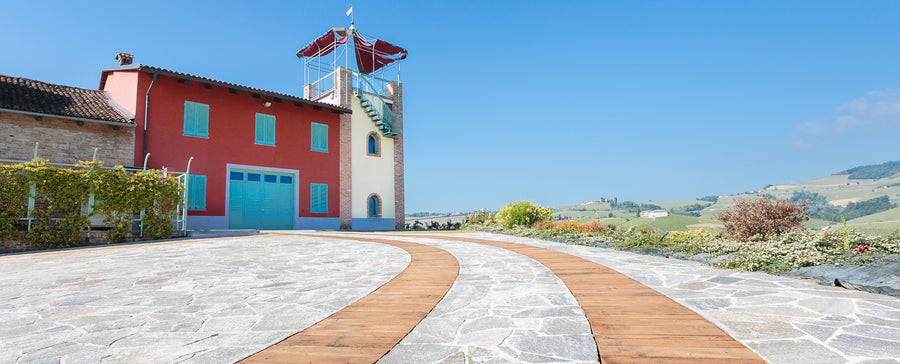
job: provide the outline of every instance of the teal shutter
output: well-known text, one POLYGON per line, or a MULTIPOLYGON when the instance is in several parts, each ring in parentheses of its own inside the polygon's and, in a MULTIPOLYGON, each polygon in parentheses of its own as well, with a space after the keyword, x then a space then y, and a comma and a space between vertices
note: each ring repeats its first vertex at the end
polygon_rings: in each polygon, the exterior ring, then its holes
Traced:
POLYGON ((197 121, 197 136, 208 137, 209 111, 210 110, 209 105, 203 104, 197 104, 198 108, 197 109, 198 116, 197 121))
POLYGON ((184 106, 184 118, 183 135, 193 135, 196 133, 195 114, 195 109, 193 103, 189 101, 185 101, 184 106))
POLYGON ((312 183, 310 186, 310 213, 327 213, 328 207, 328 184, 322 184, 312 183))
POLYGON ((264 137, 265 129, 264 125, 265 121, 265 114, 256 113, 255 118, 255 144, 264 144, 264 137))
POLYGON ((258 113, 256 113, 255 122, 255 144, 275 146, 275 116, 258 113))
POLYGON ((183 135, 203 137, 208 137, 209 105, 186 101, 185 100, 184 109, 184 118, 183 135))
POLYGON ((205 204, 206 200, 206 187, 207 177, 204 175, 189 175, 188 196, 188 210, 205 210, 206 208, 205 204))
POLYGON ((324 124, 316 123, 311 123, 311 150, 315 151, 324 152, 328 152, 328 125, 324 124))
POLYGON ((311 123, 311 150, 313 151, 317 151, 318 146, 319 142, 319 124, 315 123, 311 123))
POLYGON ((266 134, 267 140, 270 145, 275 145, 275 123, 276 119, 274 115, 267 115, 267 127, 266 134))

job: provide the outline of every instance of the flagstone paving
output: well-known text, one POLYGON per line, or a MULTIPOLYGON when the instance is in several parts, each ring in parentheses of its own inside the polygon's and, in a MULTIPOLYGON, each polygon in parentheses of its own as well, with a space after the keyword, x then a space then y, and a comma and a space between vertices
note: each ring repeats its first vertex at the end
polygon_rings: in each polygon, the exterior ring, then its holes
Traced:
POLYGON ((386 354, 424 318, 444 296, 458 276, 459 267, 457 259, 445 250, 422 244, 392 240, 346 237, 342 235, 341 240, 354 240, 369 241, 399 247, 411 255, 411 262, 403 272, 373 292, 312 326, 240 362, 243 363, 293 363, 302 362, 361 363, 373 363, 386 354))
POLYGON ((165 363, 183 362, 210 363, 235 362, 312 325, 365 296, 397 275, 409 264, 410 257, 404 250, 389 245, 355 241, 336 242, 319 238, 287 236, 258 236, 236 239, 216 239, 160 245, 123 247, 118 249, 71 251, 58 254, 0 256, 0 363, 58 362, 165 363))
MULTIPOLYGON (((207 240, 153 246, 139 245, 109 250, 76 251, 47 255, 0 256, 0 362, 177 362, 210 363, 235 362, 307 328, 366 296, 399 274, 409 265, 410 256, 400 248, 384 244, 338 239, 355 235, 341 233, 332 238, 281 235, 207 240)), ((762 274, 713 269, 696 263, 610 250, 483 233, 449 235, 528 244, 568 253, 615 269, 685 305, 710 320, 771 363, 896 363, 900 352, 900 300, 891 297, 816 285, 810 282, 762 274)), ((430 314, 378 362, 384 363, 553 362, 596 362, 597 348, 583 310, 556 274, 530 258, 502 249, 478 244, 398 236, 381 237, 424 244, 448 251, 459 261, 459 274, 454 284, 430 314)))
POLYGON ((455 234, 453 235, 526 244, 552 249, 581 257, 617 270, 685 305, 709 320, 752 349, 769 363, 900 363, 900 298, 819 285, 813 282, 761 273, 716 269, 694 262, 641 255, 609 249, 570 245, 540 240, 485 233, 455 234))
POLYGON ((440 236, 439 239, 481 244, 502 248, 528 257, 545 266, 558 276, 577 300, 589 322, 601 362, 612 363, 658 362, 689 361, 693 363, 763 363, 762 359, 710 322, 684 306, 638 282, 620 273, 606 267, 575 256, 554 250, 530 245, 464 237, 440 236))

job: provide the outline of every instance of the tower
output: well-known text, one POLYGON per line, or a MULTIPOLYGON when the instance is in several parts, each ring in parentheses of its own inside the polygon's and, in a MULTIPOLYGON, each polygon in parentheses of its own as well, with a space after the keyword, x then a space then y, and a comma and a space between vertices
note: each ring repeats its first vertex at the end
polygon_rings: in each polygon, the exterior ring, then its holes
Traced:
POLYGON ((351 109, 351 115, 341 115, 340 130, 340 229, 367 230, 384 230, 403 229, 405 224, 403 141, 403 97, 399 61, 406 58, 407 51, 386 41, 362 34, 352 25, 348 28, 333 28, 296 53, 304 63, 304 98, 351 109))

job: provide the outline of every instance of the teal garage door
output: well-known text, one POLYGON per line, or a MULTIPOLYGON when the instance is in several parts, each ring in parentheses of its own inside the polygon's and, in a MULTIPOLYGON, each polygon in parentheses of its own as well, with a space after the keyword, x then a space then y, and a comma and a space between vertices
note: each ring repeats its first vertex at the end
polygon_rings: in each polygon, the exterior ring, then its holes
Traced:
POLYGON ((293 229, 294 183, 294 175, 250 170, 230 170, 229 200, 229 228, 236 229, 293 229))

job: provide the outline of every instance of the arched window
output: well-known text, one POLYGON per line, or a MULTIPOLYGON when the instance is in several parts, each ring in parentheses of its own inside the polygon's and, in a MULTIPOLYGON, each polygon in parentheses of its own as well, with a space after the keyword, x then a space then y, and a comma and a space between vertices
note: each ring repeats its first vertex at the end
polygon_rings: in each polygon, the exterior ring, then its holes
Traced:
POLYGON ((376 194, 372 194, 368 197, 367 204, 368 208, 367 209, 367 214, 369 218, 381 218, 381 202, 380 197, 376 194))
POLYGON ((372 156, 380 156, 380 140, 378 134, 374 132, 370 132, 366 138, 367 142, 367 155, 372 156))

